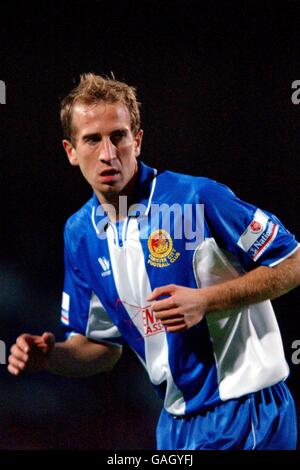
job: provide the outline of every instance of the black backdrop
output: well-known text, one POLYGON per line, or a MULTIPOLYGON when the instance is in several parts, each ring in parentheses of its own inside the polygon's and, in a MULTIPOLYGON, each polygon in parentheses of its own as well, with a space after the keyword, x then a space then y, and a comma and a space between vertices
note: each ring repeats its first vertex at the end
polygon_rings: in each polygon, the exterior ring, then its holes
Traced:
MULTIPOLYGON (((214 178, 228 185, 242 198, 276 214, 300 241, 299 134, 300 107, 291 103, 292 82, 300 78, 300 6, 297 1, 267 2, 259 1, 218 1, 205 2, 189 0, 158 1, 94 0, 95 1, 2 2, 0 6, 0 79, 6 83, 7 103, 0 106, 1 211, 0 308, 0 338, 9 348, 17 336, 26 330, 36 334, 48 329, 62 339, 59 316, 63 269, 62 229, 65 221, 92 193, 76 169, 70 167, 63 152, 58 115, 59 101, 71 88, 82 72, 114 73, 116 77, 137 87, 142 106, 142 120, 145 133, 142 156, 145 162, 156 167, 214 178)), ((156 422, 161 404, 136 359, 128 350, 113 372, 92 378, 71 380, 42 373, 17 379, 11 377, 1 364, 0 449, 153 449, 156 422)), ((300 402, 299 365, 291 364, 292 342, 300 338, 299 288, 274 302, 291 371, 288 382, 296 398, 300 402)))

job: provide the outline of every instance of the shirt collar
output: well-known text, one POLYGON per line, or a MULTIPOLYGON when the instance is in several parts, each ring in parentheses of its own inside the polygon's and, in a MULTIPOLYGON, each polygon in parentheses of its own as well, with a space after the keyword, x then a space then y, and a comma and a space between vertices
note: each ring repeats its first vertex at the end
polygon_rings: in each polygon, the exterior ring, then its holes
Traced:
MULTIPOLYGON (((133 196, 134 203, 128 208, 128 217, 144 216, 148 215, 151 207, 151 203, 156 183, 157 170, 148 166, 142 162, 138 160, 138 171, 133 196)), ((97 196, 96 193, 93 193, 92 208, 92 212, 91 216, 93 225, 97 233, 99 233, 97 226, 100 220, 102 228, 105 224, 103 219, 105 218, 109 221, 108 217, 102 208, 97 196)))

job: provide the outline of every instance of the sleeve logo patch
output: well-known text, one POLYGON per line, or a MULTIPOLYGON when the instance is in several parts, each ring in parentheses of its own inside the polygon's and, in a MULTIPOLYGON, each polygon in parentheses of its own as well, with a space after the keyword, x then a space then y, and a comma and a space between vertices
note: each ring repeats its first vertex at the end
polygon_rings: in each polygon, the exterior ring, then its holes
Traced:
POLYGON ((251 258, 255 261, 257 260, 272 242, 275 238, 277 234, 279 228, 278 224, 276 224, 264 213, 258 208, 254 215, 253 219, 244 232, 238 241, 238 246, 248 253, 251 258))
POLYGON ((61 315, 61 322, 67 325, 69 324, 69 313, 70 301, 70 297, 67 293, 63 292, 62 296, 61 315))
POLYGON ((250 229, 252 233, 261 233, 263 229, 263 225, 259 222, 257 220, 253 220, 250 225, 250 229))

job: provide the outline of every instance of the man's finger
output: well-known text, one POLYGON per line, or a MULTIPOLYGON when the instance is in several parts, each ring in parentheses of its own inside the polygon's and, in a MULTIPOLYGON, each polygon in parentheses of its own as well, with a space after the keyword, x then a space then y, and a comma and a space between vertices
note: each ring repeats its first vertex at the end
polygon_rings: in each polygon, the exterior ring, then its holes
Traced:
POLYGON ((158 312, 169 309, 170 309, 176 306, 175 305, 173 298, 172 300, 172 297, 168 297, 168 298, 154 302, 151 307, 154 312, 158 312))
POLYGON ((8 360, 10 365, 11 365, 15 368, 21 371, 22 370, 25 368, 25 363, 22 361, 21 361, 15 357, 11 355, 10 355, 8 360))
POLYGON ((55 337, 53 333, 49 332, 44 332, 42 336, 43 341, 44 341, 51 349, 54 344, 55 342, 55 337))
POLYGON ((25 363, 28 359, 28 354, 24 353, 15 343, 11 348, 11 355, 12 355, 18 359, 24 361, 25 363))
POLYGON ((34 342, 34 336, 26 333, 24 334, 23 334, 17 338, 16 343, 20 349, 26 353, 29 352, 30 348, 34 342))
POLYGON ((8 370, 11 374, 16 376, 19 375, 20 371, 16 368, 10 364, 7 367, 8 370))
POLYGON ((174 285, 172 284, 168 284, 170 285, 167 285, 155 288, 152 293, 148 296, 146 300, 149 301, 155 300, 161 296, 163 295, 167 295, 172 293, 174 289, 174 285))
POLYGON ((156 313, 155 315, 156 319, 163 321, 166 320, 175 318, 179 318, 183 319, 184 317, 184 315, 179 312, 177 308, 175 309, 171 309, 156 313))
POLYGON ((187 326, 185 324, 181 324, 183 325, 171 326, 167 327, 167 332, 175 333, 179 332, 183 332, 183 331, 187 330, 187 326))
POLYGON ((35 338, 34 342, 35 346, 37 346, 39 350, 45 354, 48 354, 52 349, 55 343, 55 338, 53 334, 49 332, 45 332, 42 336, 39 336, 35 338))
POLYGON ((185 324, 185 321, 184 321, 182 316, 181 316, 177 318, 175 317, 169 318, 162 320, 161 321, 164 326, 176 326, 181 323, 184 324, 185 324))

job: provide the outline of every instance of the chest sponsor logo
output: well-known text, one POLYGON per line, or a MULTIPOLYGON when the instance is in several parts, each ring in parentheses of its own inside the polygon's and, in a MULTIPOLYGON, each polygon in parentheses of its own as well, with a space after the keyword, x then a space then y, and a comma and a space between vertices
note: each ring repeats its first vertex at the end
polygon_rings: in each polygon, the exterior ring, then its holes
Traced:
POLYGON ((147 307, 142 309, 142 314, 144 331, 144 335, 145 337, 153 335, 164 331, 165 329, 160 320, 157 320, 154 313, 151 308, 152 307, 147 307))
POLYGON ((167 231, 162 229, 158 229, 151 234, 148 240, 148 247, 149 251, 148 264, 149 264, 155 267, 166 267, 170 265, 176 261, 179 257, 180 253, 176 251, 173 247, 173 242, 171 237, 167 231))
POLYGON ((116 306, 120 303, 124 305, 130 316, 131 320, 136 327, 141 331, 141 325, 140 318, 142 318, 143 331, 144 337, 150 336, 156 334, 161 333, 165 331, 165 327, 162 325, 161 320, 157 319, 154 312, 151 307, 151 305, 143 306, 143 307, 129 303, 129 302, 119 299, 117 299, 116 306))
POLYGON ((100 257, 99 256, 98 261, 102 269, 101 276, 103 277, 107 277, 105 276, 111 275, 110 263, 108 259, 105 257, 100 257))

